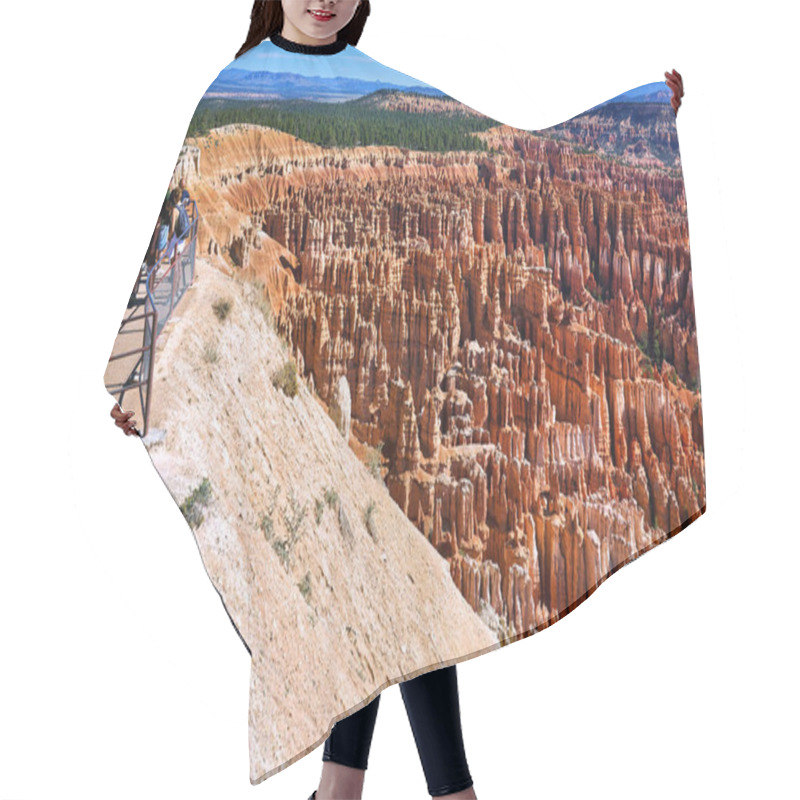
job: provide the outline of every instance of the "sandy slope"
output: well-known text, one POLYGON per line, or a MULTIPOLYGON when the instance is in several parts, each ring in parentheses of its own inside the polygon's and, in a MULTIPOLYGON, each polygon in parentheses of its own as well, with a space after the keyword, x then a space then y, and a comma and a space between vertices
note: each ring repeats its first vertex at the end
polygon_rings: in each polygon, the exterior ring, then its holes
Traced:
POLYGON ((145 443, 155 466, 176 502, 181 504, 207 476, 213 492, 202 522, 194 531, 204 565, 252 654, 249 727, 252 783, 258 783, 322 744, 334 722, 364 705, 388 685, 499 646, 497 639, 453 585, 448 565, 394 503, 382 482, 371 475, 346 443, 320 401, 301 380, 298 395, 291 399, 272 384, 271 376, 290 356, 261 311, 257 287, 229 277, 198 257, 195 284, 179 304, 159 341, 153 390, 151 431, 145 443), (232 309, 221 322, 211 306, 220 299, 230 299, 232 309), (372 500, 373 538, 365 522, 365 511, 372 500), (324 502, 327 488, 336 490, 339 501, 324 502), (294 529, 297 538, 293 545, 282 547, 294 529))

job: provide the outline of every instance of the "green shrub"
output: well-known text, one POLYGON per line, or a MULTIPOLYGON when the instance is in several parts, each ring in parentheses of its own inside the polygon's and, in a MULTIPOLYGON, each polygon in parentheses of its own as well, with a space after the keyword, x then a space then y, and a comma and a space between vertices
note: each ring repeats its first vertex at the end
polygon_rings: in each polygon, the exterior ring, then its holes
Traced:
POLYGON ((271 540, 274 534, 274 524, 270 514, 264 513, 262 516, 260 526, 265 535, 267 542, 271 540))
POLYGON ((276 538, 272 538, 271 543, 273 548, 283 564, 284 568, 288 569, 290 565, 291 555, 291 546, 289 540, 287 540, 276 538))
POLYGON ((293 398, 296 396, 299 390, 299 383, 298 379, 297 368, 294 361, 288 360, 280 369, 276 371, 272 378, 273 385, 277 388, 281 389, 288 397, 293 398))
POLYGON ((308 603, 311 595, 311 577, 310 572, 307 572, 301 581, 297 585, 302 595, 308 603))
POLYGON ((324 499, 327 505, 331 508, 333 508, 337 506, 339 502, 339 498, 338 494, 334 488, 330 487, 331 488, 326 489, 324 495, 324 499))
POLYGON ((212 305, 212 309, 219 320, 223 321, 227 318, 232 307, 232 303, 231 300, 226 298, 218 300, 212 305))
POLYGON ((284 567, 288 570, 292 562, 292 551, 299 538, 299 530, 307 511, 307 502, 302 509, 292 493, 288 499, 288 506, 283 508, 283 520, 289 532, 288 538, 283 539, 276 536, 272 516, 275 506, 276 492, 271 499, 267 512, 262 515, 261 526, 267 540, 272 546, 274 551, 279 557, 284 567))
POLYGON ((217 363, 218 359, 218 353, 217 349, 215 345, 211 343, 207 343, 204 347, 203 356, 204 361, 210 364, 217 363))
POLYGON ((654 327, 652 342, 652 348, 651 348, 653 360, 660 366, 663 360, 663 350, 660 335, 660 329, 654 327))
POLYGON ((211 500, 212 490, 210 482, 208 478, 204 477, 201 482, 180 505, 181 512, 192 529, 196 529, 204 520, 203 510, 211 500))

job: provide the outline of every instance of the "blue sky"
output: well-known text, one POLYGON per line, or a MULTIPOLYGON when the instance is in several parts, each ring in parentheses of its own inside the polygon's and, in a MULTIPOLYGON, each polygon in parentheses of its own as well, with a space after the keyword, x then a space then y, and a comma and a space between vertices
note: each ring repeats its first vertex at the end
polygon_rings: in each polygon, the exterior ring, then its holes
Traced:
POLYGON ((429 86, 429 84, 381 64, 356 48, 349 45, 339 53, 324 55, 317 55, 291 52, 277 46, 267 39, 228 65, 225 69, 231 68, 252 71, 289 72, 311 77, 333 75, 340 77, 380 81, 407 86, 429 86))

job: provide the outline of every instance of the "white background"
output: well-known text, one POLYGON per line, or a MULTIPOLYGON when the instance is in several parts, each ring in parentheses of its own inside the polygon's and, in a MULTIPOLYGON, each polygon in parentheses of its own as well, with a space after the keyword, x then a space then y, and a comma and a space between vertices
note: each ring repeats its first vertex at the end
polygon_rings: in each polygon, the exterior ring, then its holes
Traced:
MULTIPOLYGON (((795 65, 786 58, 794 31, 776 3, 507 2, 377 0, 358 49, 508 124, 531 129, 555 125, 622 91, 657 80, 673 66, 684 76, 686 94, 677 120, 688 203, 704 409, 708 512, 686 530, 612 576, 592 597, 549 630, 458 666, 464 738, 480 800, 515 798, 783 798, 796 796, 798 476, 797 348, 798 193, 795 65)), ((320 778, 322 747, 255 788, 248 780, 249 659, 203 567, 195 542, 142 445, 114 427, 102 378, 114 337, 190 118, 201 95, 242 44, 249 24, 250 0, 95 2, 15 4, 3 23, 3 408, 3 524, 0 555, 0 800, 307 798, 320 778)), ((398 688, 383 692, 363 798, 426 798, 428 793, 398 688)))

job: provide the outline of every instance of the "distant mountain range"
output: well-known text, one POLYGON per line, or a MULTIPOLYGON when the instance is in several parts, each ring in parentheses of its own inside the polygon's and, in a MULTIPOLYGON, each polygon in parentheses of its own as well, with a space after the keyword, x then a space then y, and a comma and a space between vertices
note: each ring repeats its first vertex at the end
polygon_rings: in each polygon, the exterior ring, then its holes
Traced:
POLYGON ((434 96, 444 96, 443 92, 430 86, 402 85, 378 80, 374 81, 337 76, 333 77, 307 76, 289 72, 253 71, 231 68, 223 71, 207 90, 207 94, 218 95, 248 97, 261 96, 267 99, 285 100, 294 99, 342 101, 362 97, 380 89, 399 89, 434 96))
POLYGON ((610 103, 617 103, 621 102, 634 103, 669 103, 672 96, 672 91, 665 82, 654 82, 634 88, 595 106, 592 108, 597 108, 610 103))
MULTIPOLYGON (((330 77, 306 76, 289 72, 257 71, 230 68, 223 71, 207 90, 207 95, 216 96, 261 98, 276 100, 300 99, 322 101, 343 101, 359 98, 381 89, 395 89, 433 96, 447 96, 444 92, 427 85, 405 85, 379 80, 375 81, 337 76, 330 77)), ((627 91, 595 106, 591 110, 613 103, 669 103, 672 96, 671 90, 664 81, 646 84, 627 91)))

